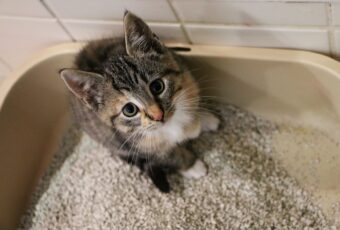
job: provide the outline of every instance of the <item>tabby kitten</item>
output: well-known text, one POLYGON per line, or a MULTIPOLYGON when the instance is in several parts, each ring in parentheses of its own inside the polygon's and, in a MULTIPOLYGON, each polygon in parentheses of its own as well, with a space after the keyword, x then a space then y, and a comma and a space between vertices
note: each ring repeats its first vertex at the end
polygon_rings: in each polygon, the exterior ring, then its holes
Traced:
POLYGON ((74 69, 64 69, 59 72, 61 76, 72 95, 71 99, 73 111, 83 130, 97 141, 102 143, 113 152, 128 162, 136 165, 148 174, 156 186, 163 192, 169 192, 170 188, 165 174, 173 170, 178 171, 186 177, 197 178, 204 176, 207 172, 205 164, 199 159, 183 145, 185 141, 198 137, 202 131, 212 131, 218 129, 219 119, 209 113, 199 113, 199 104, 200 100, 198 84, 193 78, 181 59, 163 44, 142 19, 129 12, 124 13, 124 38, 113 38, 90 42, 76 57, 74 69))

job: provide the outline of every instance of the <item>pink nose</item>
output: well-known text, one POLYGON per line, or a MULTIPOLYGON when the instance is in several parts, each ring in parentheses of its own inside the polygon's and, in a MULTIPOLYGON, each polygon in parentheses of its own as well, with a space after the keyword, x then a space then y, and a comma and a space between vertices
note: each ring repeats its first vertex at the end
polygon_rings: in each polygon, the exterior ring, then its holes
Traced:
POLYGON ((158 111, 157 113, 150 114, 151 118, 156 121, 163 121, 163 119, 164 115, 162 111, 158 111))

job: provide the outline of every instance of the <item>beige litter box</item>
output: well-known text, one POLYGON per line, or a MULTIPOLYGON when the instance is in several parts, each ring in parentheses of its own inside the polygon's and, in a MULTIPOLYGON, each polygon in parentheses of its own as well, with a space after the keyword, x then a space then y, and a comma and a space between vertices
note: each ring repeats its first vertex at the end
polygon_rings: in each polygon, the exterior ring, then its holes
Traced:
MULTIPOLYGON (((340 63, 321 55, 308 52, 270 49, 221 47, 215 46, 190 46, 191 51, 182 53, 189 56, 196 74, 214 80, 209 83, 215 85, 210 92, 226 101, 234 104, 275 121, 294 123, 308 128, 301 128, 293 135, 283 132, 274 137, 277 149, 283 153, 273 158, 280 162, 292 176, 296 178, 301 184, 315 195, 317 201, 330 218, 336 218, 332 205, 340 201, 340 148, 337 141, 340 136, 339 122, 340 118, 340 63), (304 141, 314 143, 313 152, 304 147, 304 141)), ((60 45, 44 50, 0 85, 0 229, 13 229, 17 224, 36 182, 46 168, 68 121, 68 106, 64 86, 57 73, 60 68, 70 66, 74 56, 83 44, 72 43, 60 45)))

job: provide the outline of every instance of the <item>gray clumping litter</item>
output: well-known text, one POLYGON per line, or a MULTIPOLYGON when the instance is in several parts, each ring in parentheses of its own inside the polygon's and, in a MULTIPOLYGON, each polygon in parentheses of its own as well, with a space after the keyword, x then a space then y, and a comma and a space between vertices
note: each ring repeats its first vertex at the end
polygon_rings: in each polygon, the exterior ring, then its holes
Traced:
POLYGON ((33 197, 33 205, 22 219, 21 229, 215 229, 330 229, 328 222, 318 206, 313 203, 308 193, 301 189, 298 185, 271 157, 271 137, 277 130, 275 125, 234 106, 222 105, 219 112, 224 119, 218 132, 205 134, 188 145, 209 165, 209 173, 206 177, 196 180, 189 180, 176 175, 169 177, 173 191, 169 194, 161 194, 137 168, 129 166, 110 154, 106 149, 92 140, 87 135, 79 133, 75 127, 67 133, 60 146, 60 150, 33 197))

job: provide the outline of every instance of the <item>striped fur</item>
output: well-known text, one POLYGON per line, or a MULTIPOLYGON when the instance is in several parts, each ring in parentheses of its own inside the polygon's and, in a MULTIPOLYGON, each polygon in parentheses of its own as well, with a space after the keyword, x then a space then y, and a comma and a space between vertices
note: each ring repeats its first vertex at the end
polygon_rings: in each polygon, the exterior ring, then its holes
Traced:
POLYGON ((119 155, 130 163, 134 163, 146 171, 158 188, 165 192, 170 190, 165 175, 166 168, 185 170, 194 164, 196 157, 182 146, 185 141, 197 137, 201 131, 201 121, 198 115, 199 89, 197 84, 186 67, 182 63, 177 55, 164 46, 141 19, 130 13, 126 13, 124 17, 125 37, 100 40, 90 42, 77 56, 74 69, 65 69, 61 71, 61 76, 72 93, 72 106, 74 113, 82 128, 92 137, 106 146, 114 153, 119 155), (165 88, 161 94, 155 96, 150 89, 150 84, 157 79, 161 79, 165 88), (140 111, 133 117, 127 117, 122 111, 126 103, 134 103, 140 111), (164 115, 162 121, 153 119, 156 113, 164 115), (150 172, 161 172, 158 176, 150 172))

